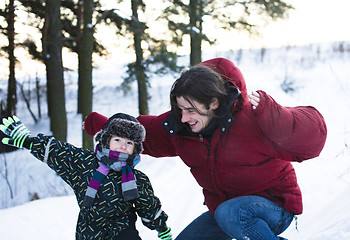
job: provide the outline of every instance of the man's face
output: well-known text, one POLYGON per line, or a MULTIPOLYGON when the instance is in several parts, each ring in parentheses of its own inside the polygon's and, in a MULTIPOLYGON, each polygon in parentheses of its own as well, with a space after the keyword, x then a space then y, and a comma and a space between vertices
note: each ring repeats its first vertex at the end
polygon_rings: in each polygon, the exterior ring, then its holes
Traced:
POLYGON ((193 133, 198 133, 202 130, 209 125, 214 116, 214 111, 218 106, 218 102, 215 98, 212 102, 209 107, 209 109, 206 108, 205 105, 193 100, 190 102, 185 99, 182 97, 177 97, 177 104, 179 108, 181 111, 181 122, 183 123, 187 123, 190 127, 193 133))

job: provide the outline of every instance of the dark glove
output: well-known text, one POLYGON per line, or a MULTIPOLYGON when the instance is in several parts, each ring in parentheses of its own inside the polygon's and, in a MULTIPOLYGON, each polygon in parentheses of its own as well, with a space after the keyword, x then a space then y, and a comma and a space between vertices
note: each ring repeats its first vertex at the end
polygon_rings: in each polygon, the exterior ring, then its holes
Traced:
POLYGON ((172 240, 172 236, 170 227, 165 228, 163 231, 158 231, 158 238, 162 239, 163 240, 172 240))
POLYGON ((9 138, 5 137, 2 139, 2 143, 20 148, 26 147, 26 148, 30 149, 31 147, 31 142, 29 137, 31 133, 30 132, 19 119, 15 116, 11 117, 2 119, 3 124, 0 124, 0 129, 5 135, 9 136, 9 138))

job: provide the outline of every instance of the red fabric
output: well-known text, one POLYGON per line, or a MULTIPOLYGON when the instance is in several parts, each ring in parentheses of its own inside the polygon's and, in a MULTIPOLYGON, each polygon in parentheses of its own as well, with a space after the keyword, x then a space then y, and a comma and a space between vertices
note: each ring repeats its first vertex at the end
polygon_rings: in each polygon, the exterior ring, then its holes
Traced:
POLYGON ((148 154, 156 157, 179 156, 188 167, 202 189, 206 204, 213 215, 216 207, 226 200, 239 196, 250 195, 256 195, 265 197, 283 206, 288 210, 296 214, 302 214, 302 197, 291 161, 301 161, 318 156, 325 143, 327 132, 325 122, 322 116, 315 108, 307 106, 293 107, 284 107, 280 105, 271 97, 263 91, 258 91, 261 98, 258 106, 254 111, 249 103, 245 81, 240 71, 231 61, 221 58, 216 58, 202 63, 224 75, 227 80, 231 81, 239 88, 246 103, 241 111, 236 114, 234 122, 223 137, 218 129, 214 134, 210 144, 204 138, 203 142, 197 137, 187 137, 176 135, 171 138, 161 124, 168 117, 169 111, 158 116, 139 116, 138 120, 146 129, 146 137, 143 154, 148 154))
POLYGON ((210 60, 204 61, 200 64, 209 67, 214 70, 220 74, 225 78, 230 81, 234 83, 234 84, 241 92, 241 94, 246 101, 248 97, 246 86, 246 84, 244 78, 240 70, 233 63, 233 62, 227 59, 223 58, 215 58, 210 60))
POLYGON ((84 129, 87 134, 93 137, 94 137, 95 134, 102 129, 107 122, 108 120, 108 118, 96 112, 92 112, 85 118, 84 125, 84 129))
POLYGON ((227 80, 231 81, 239 88, 246 103, 241 111, 236 115, 233 123, 227 133, 223 137, 218 129, 215 133, 210 144, 204 139, 202 143, 199 138, 178 136, 171 137, 160 124, 168 117, 169 111, 159 116, 139 116, 138 120, 145 126, 147 134, 144 144, 144 153, 157 157, 174 156, 179 156, 188 167, 203 190, 206 204, 213 215, 216 207, 226 200, 239 196, 250 195, 258 195, 269 199, 283 206, 288 210, 296 214, 302 214, 302 197, 291 161, 301 161, 318 156, 325 143, 327 131, 323 117, 315 108, 307 106, 297 107, 284 107, 275 102, 273 98, 262 91, 258 91, 261 97, 258 107, 254 111, 249 103, 245 81, 240 71, 231 61, 221 58, 216 58, 202 63, 224 75, 227 80), (209 149, 205 146, 209 144, 209 149))

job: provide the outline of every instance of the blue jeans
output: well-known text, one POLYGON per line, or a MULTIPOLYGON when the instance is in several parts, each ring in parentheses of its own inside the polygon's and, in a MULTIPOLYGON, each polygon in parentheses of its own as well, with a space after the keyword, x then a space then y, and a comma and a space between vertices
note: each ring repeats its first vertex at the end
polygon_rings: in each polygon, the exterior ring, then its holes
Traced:
POLYGON ((183 230, 175 240, 229 240, 233 239, 242 240, 270 240, 285 239, 277 236, 287 229, 293 219, 294 215, 286 210, 282 207, 265 198, 256 196, 244 196, 228 200, 218 206, 215 212, 215 218, 208 212, 204 213, 196 219, 183 230))

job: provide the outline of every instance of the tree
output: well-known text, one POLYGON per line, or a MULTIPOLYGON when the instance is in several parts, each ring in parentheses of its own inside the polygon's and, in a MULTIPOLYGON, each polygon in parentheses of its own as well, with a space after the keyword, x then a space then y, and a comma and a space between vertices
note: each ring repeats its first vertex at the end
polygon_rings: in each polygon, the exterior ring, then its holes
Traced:
POLYGON ((276 20, 282 18, 287 18, 289 10, 294 8, 292 6, 280 0, 252 0, 242 1, 220 0, 191 0, 187 3, 177 0, 170 0, 168 6, 161 17, 168 20, 168 27, 171 32, 174 43, 180 47, 183 43, 183 37, 189 34, 191 47, 190 58, 190 65, 192 66, 201 62, 202 42, 205 41, 213 44, 216 40, 210 40, 204 32, 204 24, 207 22, 216 23, 219 27, 230 31, 234 29, 239 31, 244 30, 253 33, 258 33, 257 21, 270 20, 276 20), (177 16, 184 16, 180 18, 177 16))
POLYGON ((7 116, 11 116, 16 114, 17 93, 15 73, 15 67, 16 59, 14 54, 15 46, 15 30, 14 26, 15 20, 15 11, 14 0, 10 0, 8 4, 5 7, 5 9, 0 11, 0 16, 6 19, 7 27, 1 27, 0 29, 3 34, 7 36, 8 40, 8 46, 3 49, 8 53, 9 65, 9 75, 8 84, 7 99, 6 106, 3 113, 1 110, 1 115, 7 116))
MULTIPOLYGON (((63 46, 67 48, 72 52, 77 53, 78 57, 78 113, 81 113, 83 118, 92 111, 92 52, 96 52, 101 55, 105 55, 104 47, 97 42, 93 37, 92 14, 94 9, 99 9, 99 4, 97 1, 89 0, 75 2, 74 0, 62 0, 60 7, 64 9, 63 13, 60 12, 61 33, 59 39, 62 48, 63 46)), ((44 2, 40 0, 20 0, 24 6, 28 8, 30 12, 34 13, 40 23, 42 19, 46 18, 44 2)), ((46 64, 46 54, 44 47, 42 52, 39 53, 36 41, 29 38, 24 44, 33 58, 42 61, 46 64)), ((83 147, 93 149, 93 139, 83 134, 83 147)), ((47 27, 45 23, 44 26, 41 30, 42 34, 42 46, 47 45, 47 27)), ((39 29, 40 24, 37 24, 39 29)), ((53 105, 48 104, 49 107, 53 105)))
MULTIPOLYGON (((78 57, 79 61, 79 66, 78 70, 79 74, 78 79, 78 110, 82 115, 83 121, 87 115, 92 112, 93 87, 92 84, 92 57, 94 40, 93 33, 92 15, 93 11, 93 0, 84 0, 78 2, 79 6, 83 5, 83 32, 81 36, 78 41, 78 45, 79 53, 78 57)), ((90 137, 83 130, 83 147, 88 148, 93 150, 93 139, 90 137)))
POLYGON ((50 127, 54 137, 62 141, 66 141, 67 131, 67 122, 65 102, 65 90, 63 73, 62 52, 62 27, 60 17, 60 12, 61 0, 47 0, 46 3, 45 19, 43 39, 43 45, 47 77, 47 93, 48 111, 50 119, 50 127))
POLYGON ((63 41, 62 30, 61 13, 60 9, 61 5, 61 0, 19 0, 25 8, 26 8, 38 18, 33 20, 32 26, 36 25, 41 32, 41 40, 42 50, 41 52, 37 50, 36 41, 29 38, 20 45, 27 47, 30 54, 33 58, 44 63, 46 68, 47 92, 46 90, 47 97, 48 115, 50 119, 50 129, 54 137, 62 141, 66 141, 67 133, 67 122, 65 100, 65 92, 62 57, 62 39, 63 41))
POLYGON ((144 8, 143 2, 138 0, 131 0, 132 17, 132 21, 130 21, 130 28, 132 29, 134 40, 134 47, 136 59, 135 63, 133 65, 138 85, 138 93, 139 113, 143 115, 148 114, 148 101, 149 95, 148 97, 147 82, 147 76, 145 72, 145 68, 143 65, 143 59, 144 61, 142 46, 141 47, 142 38, 143 34, 144 36, 144 31, 146 27, 145 24, 139 21, 138 12, 138 8, 144 8))
POLYGON ((203 32, 203 26, 202 28, 203 22, 202 18, 203 14, 203 9, 202 0, 191 0, 189 4, 190 20, 190 27, 189 31, 190 37, 190 49, 191 47, 190 56, 190 60, 191 66, 201 62, 201 48, 203 32))
MULTIPOLYGON (((124 37, 131 33, 134 40, 135 62, 128 64, 128 70, 129 76, 125 78, 122 86, 123 90, 128 89, 129 85, 132 81, 137 80, 139 93, 139 109, 141 114, 148 114, 148 104, 147 102, 149 98, 147 90, 149 85, 147 72, 150 72, 150 66, 158 65, 157 74, 164 74, 167 70, 176 71, 180 69, 176 63, 176 54, 172 52, 168 51, 166 41, 152 38, 145 31, 147 28, 146 24, 139 21, 138 16, 139 12, 144 13, 145 6, 142 0, 130 0, 133 15, 129 18, 125 18, 119 15, 117 9, 104 10, 99 7, 98 1, 94 0, 94 13, 91 17, 98 17, 91 22, 95 22, 90 36, 92 35, 96 25, 102 21, 108 24, 114 23, 118 29, 116 34, 124 37), (144 48, 144 43, 148 44, 148 49, 144 48), (149 56, 145 58, 145 55, 149 56)), ((70 10, 70 12, 65 11, 61 17, 63 25, 63 46, 69 48, 72 52, 87 54, 87 51, 79 51, 83 42, 83 33, 81 28, 83 9, 81 4, 75 4, 73 0, 62 0, 61 3, 65 10, 70 10)), ((89 101, 83 100, 82 93, 82 89, 92 89, 92 82, 89 82, 88 78, 81 75, 91 71, 88 68, 79 72, 79 83, 78 112, 82 114, 83 105, 86 104, 88 110, 89 101), (85 84, 86 88, 80 84, 85 84)), ((42 0, 20 0, 23 5, 28 7, 29 11, 34 13, 40 19, 44 18, 42 0)), ((35 41, 28 40, 25 44, 34 58, 40 59, 44 59, 44 53, 38 52, 35 41)), ((104 48, 93 38, 94 42, 93 47, 93 52, 102 55, 104 48)), ((86 63, 90 61, 84 54, 79 61, 79 68, 83 67, 82 63, 86 63)), ((46 40, 43 34, 42 45, 44 46, 46 40)), ((44 32, 44 28, 40 31, 44 32)))
POLYGON ((149 97, 148 90, 150 86, 148 73, 150 73, 151 66, 159 69, 154 70, 156 74, 164 74, 170 71, 177 71, 183 67, 177 65, 177 54, 167 49, 168 43, 166 40, 154 38, 147 32, 148 28, 147 24, 139 19, 139 15, 145 13, 146 6, 143 0, 130 0, 131 8, 131 18, 125 18, 119 15, 119 9, 113 9, 107 18, 113 22, 126 26, 125 33, 120 26, 118 34, 125 36, 131 33, 133 40, 133 46, 135 54, 135 62, 130 63, 127 65, 128 69, 127 71, 128 75, 124 80, 121 86, 122 89, 126 92, 130 90, 130 84, 136 80, 138 88, 138 98, 139 114, 144 115, 148 114, 149 109, 148 104, 149 97), (142 47, 144 46, 148 46, 148 48, 142 47))

